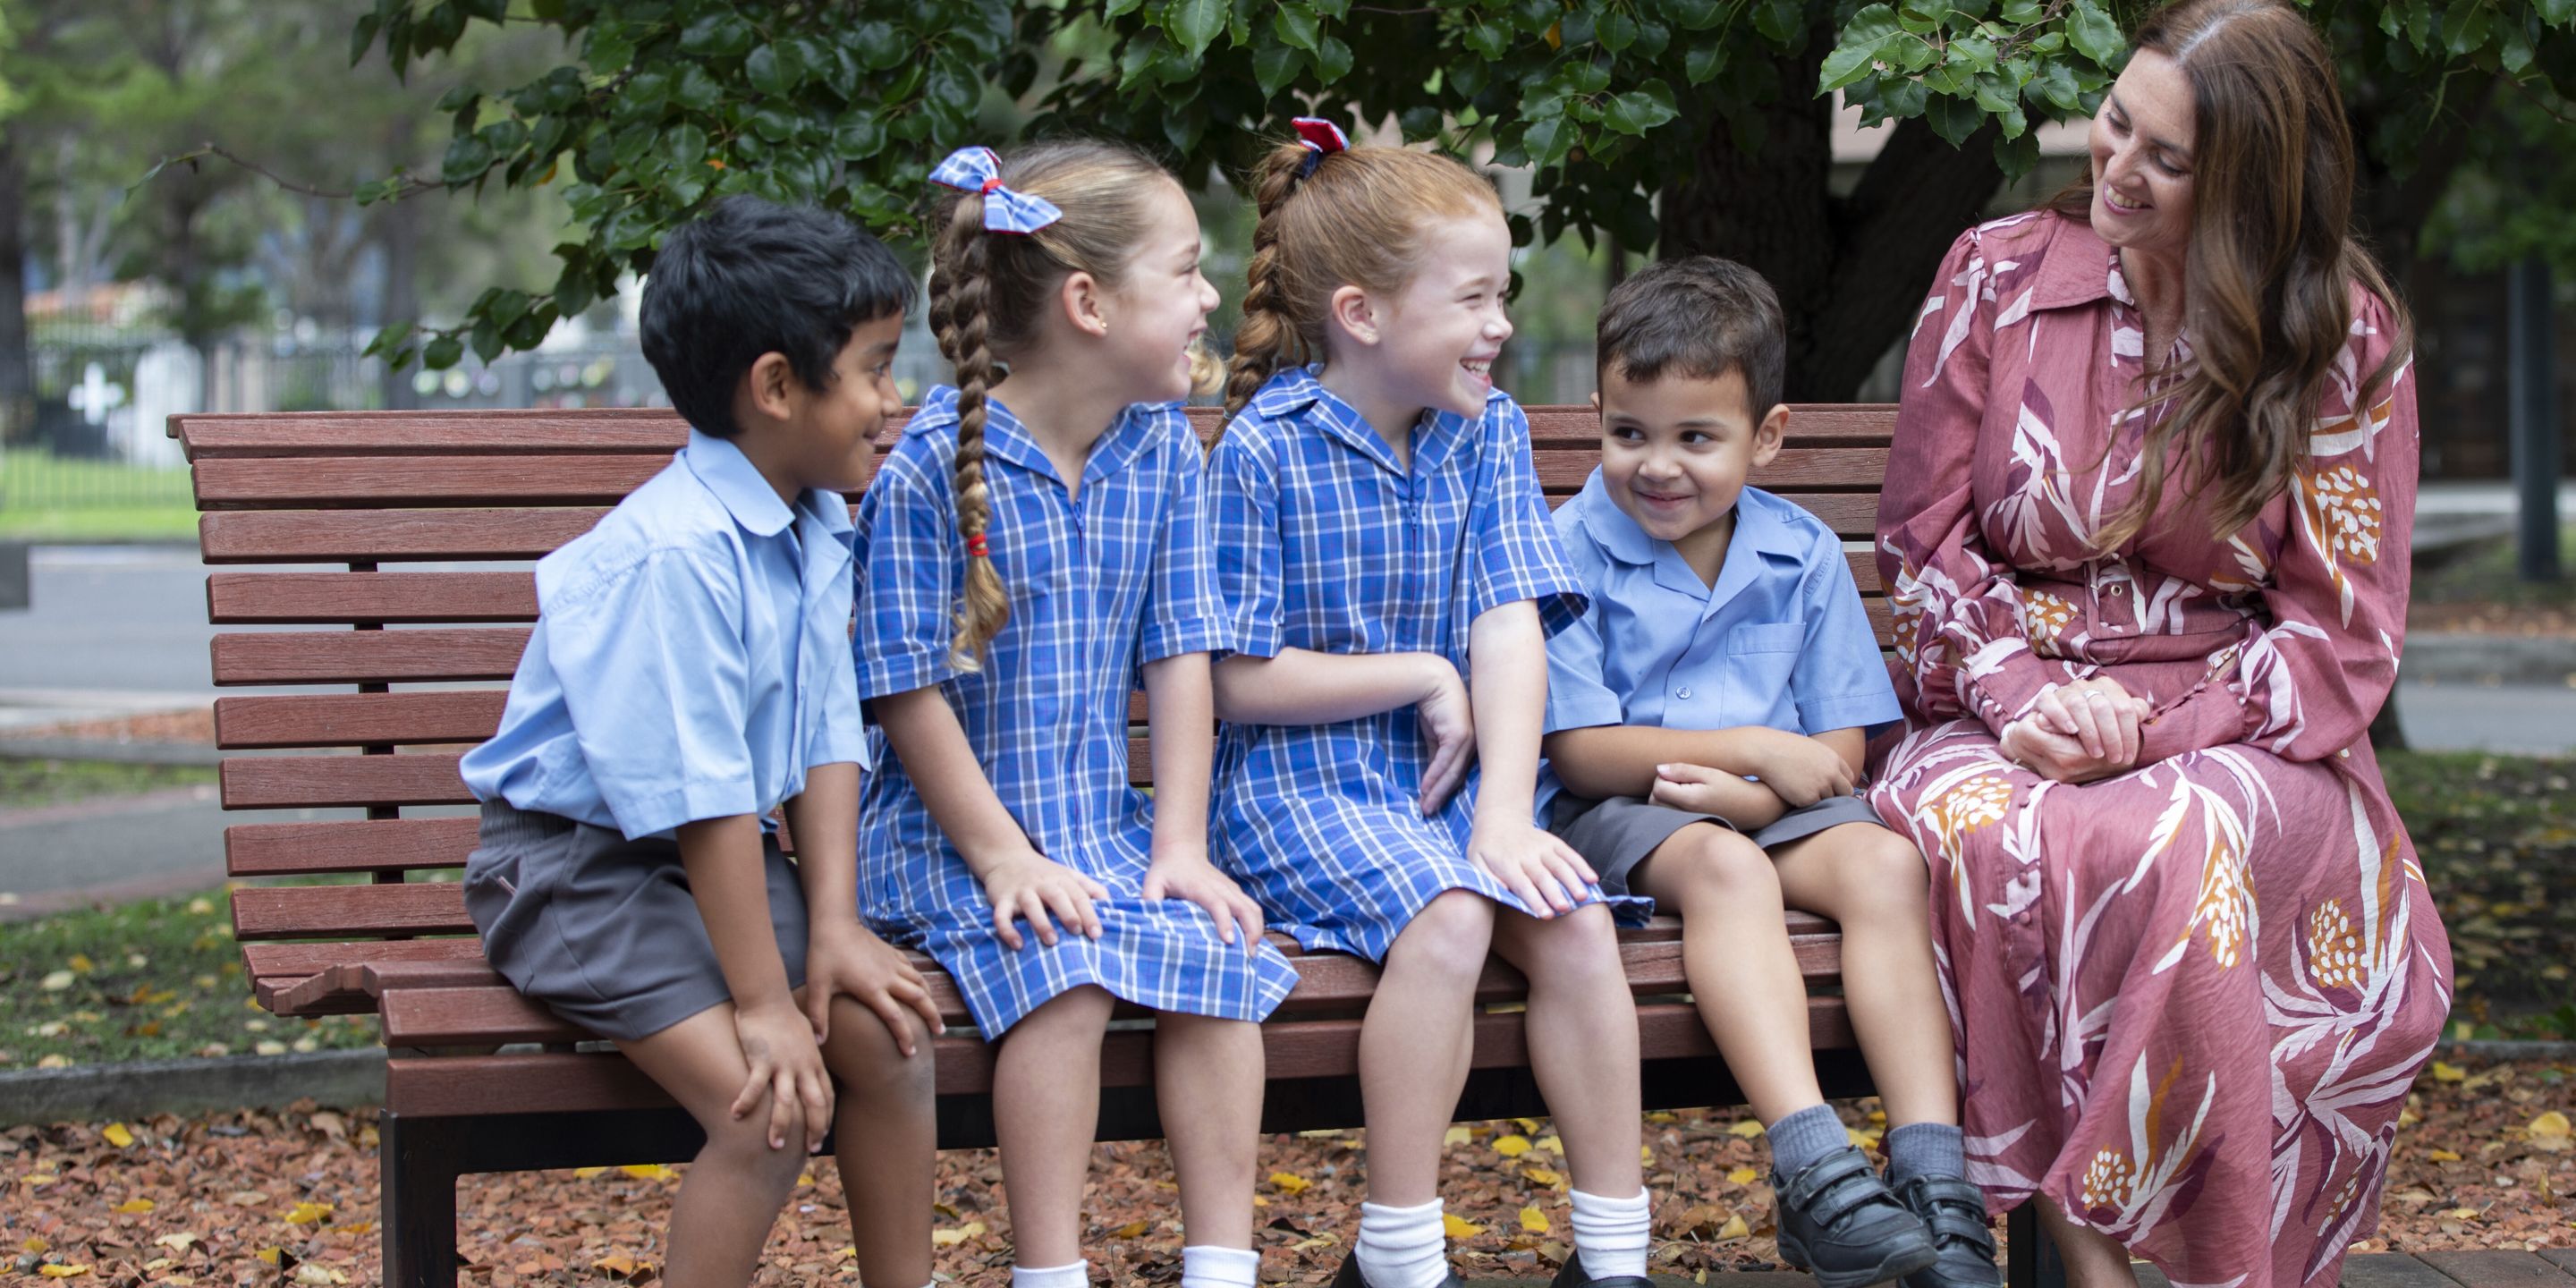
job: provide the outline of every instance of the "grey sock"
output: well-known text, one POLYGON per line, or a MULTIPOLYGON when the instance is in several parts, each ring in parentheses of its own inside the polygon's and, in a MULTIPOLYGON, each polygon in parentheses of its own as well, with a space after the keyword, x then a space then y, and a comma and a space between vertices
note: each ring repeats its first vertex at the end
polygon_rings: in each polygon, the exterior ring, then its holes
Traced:
POLYGON ((1957 1125, 1925 1122, 1897 1126, 1886 1134, 1884 1141, 1889 1159, 1888 1181, 1892 1188, 1918 1176, 1964 1178, 1963 1130, 1957 1125))
POLYGON ((1808 1166, 1850 1143, 1847 1130, 1829 1105, 1818 1104, 1785 1116, 1767 1127, 1775 1169, 1783 1180, 1795 1177, 1808 1166))

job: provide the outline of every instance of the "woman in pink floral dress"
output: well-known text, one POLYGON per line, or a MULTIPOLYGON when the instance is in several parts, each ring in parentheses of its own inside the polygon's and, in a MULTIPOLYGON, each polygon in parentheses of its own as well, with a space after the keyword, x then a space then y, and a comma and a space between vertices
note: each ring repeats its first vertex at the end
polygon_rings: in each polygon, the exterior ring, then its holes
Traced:
POLYGON ((2351 157, 2331 59, 2298 12, 2272 0, 2189 0, 2152 16, 2091 129, 2092 174, 2045 209, 1970 230, 1949 253, 1916 325, 1878 527, 1909 725, 1883 758, 1872 802, 1930 856, 1944 985, 1960 1032, 1970 1171, 1998 1212, 2035 1197, 2078 1285, 2134 1284, 2124 1246, 2184 1285, 2333 1285, 2345 1246, 2374 1229, 2396 1119, 2450 1007, 2448 944, 2365 733, 2397 676, 2419 447, 2406 317, 2367 255, 2348 239, 2351 157))

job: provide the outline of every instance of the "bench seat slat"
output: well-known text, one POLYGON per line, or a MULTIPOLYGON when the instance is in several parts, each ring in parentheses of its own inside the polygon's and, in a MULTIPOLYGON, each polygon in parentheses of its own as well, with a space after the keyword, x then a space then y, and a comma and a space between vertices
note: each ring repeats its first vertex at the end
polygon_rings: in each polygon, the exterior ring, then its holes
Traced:
POLYGON ((232 632, 215 635, 211 649, 214 683, 219 686, 254 685, 506 681, 512 677, 532 631, 525 626, 478 628, 232 632))
POLYGON ((237 878, 334 873, 379 873, 460 866, 476 844, 478 820, 473 817, 237 824, 225 829, 228 874, 237 878))
POLYGON ((200 520, 200 544, 205 562, 212 565, 248 563, 536 559, 589 530, 608 510, 605 506, 554 508, 415 510, 301 510, 212 512, 200 520))
POLYGON ((420 753, 385 756, 341 755, 244 757, 225 759, 220 768, 221 798, 225 809, 440 805, 475 803, 458 774, 459 753, 420 753))

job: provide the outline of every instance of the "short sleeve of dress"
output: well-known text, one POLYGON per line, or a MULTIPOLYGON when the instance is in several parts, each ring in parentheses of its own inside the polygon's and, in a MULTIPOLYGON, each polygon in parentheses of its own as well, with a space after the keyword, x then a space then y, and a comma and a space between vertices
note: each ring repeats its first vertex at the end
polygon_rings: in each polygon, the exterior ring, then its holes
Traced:
POLYGON ((746 734, 751 672, 744 638, 742 588, 733 569, 686 549, 656 549, 635 562, 563 588, 545 607, 547 661, 560 683, 579 749, 601 798, 628 839, 661 833, 688 822, 757 812, 758 789, 746 734))
POLYGON ((1207 501, 1212 520, 1214 582, 1232 651, 1257 658, 1275 658, 1283 647, 1283 543, 1279 519, 1279 479, 1272 449, 1256 435, 1227 433, 1208 460, 1207 501))
POLYGON ((1225 606, 1218 590, 1206 466, 1197 440, 1184 417, 1175 410, 1167 439, 1157 451, 1168 462, 1169 490, 1166 520, 1156 538, 1149 606, 1139 648, 1140 664, 1194 652, 1223 653, 1230 645, 1225 606))
POLYGON ((907 437, 887 458, 865 493, 856 520, 854 547, 858 570, 853 648, 859 698, 870 700, 937 684, 959 673, 949 662, 958 592, 954 508, 946 485, 926 470, 921 459, 932 454, 914 447, 925 440, 907 437))
POLYGON ((1536 600, 1544 633, 1551 638, 1582 616, 1588 603, 1585 588, 1566 557, 1535 472, 1526 417, 1519 405, 1506 399, 1489 403, 1481 430, 1489 484, 1472 502, 1468 576, 1472 578, 1468 618, 1462 627, 1496 607, 1524 600, 1536 600))
POLYGON ((2012 565, 1992 552, 1979 523, 1972 493, 1972 469, 1988 397, 1989 350, 1995 325, 1996 301, 1977 228, 1961 235, 1943 261, 1909 342, 1900 403, 1879 510, 1877 555, 1893 612, 1893 636, 1907 694, 1918 713, 1934 720, 1974 714, 1998 734, 2057 679, 2029 646, 2017 606, 2012 565))

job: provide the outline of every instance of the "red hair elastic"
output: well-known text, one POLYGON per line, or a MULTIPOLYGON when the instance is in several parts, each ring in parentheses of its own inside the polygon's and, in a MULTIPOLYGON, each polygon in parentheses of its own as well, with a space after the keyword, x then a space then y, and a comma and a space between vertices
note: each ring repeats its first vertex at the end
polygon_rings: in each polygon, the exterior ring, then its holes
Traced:
POLYGON ((979 533, 971 536, 967 539, 966 546, 967 553, 973 558, 989 558, 989 550, 985 534, 979 533))

